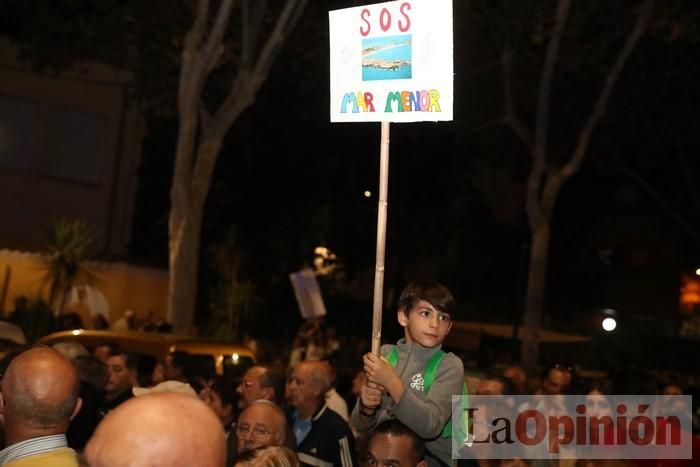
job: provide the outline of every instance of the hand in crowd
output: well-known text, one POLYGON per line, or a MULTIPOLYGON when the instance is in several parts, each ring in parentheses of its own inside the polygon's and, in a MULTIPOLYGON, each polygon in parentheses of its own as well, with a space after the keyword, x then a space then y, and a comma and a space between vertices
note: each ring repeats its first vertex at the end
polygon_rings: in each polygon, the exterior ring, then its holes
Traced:
POLYGON ((378 407, 381 403, 384 391, 383 387, 366 379, 362 387, 360 397, 362 405, 367 408, 373 409, 378 407))

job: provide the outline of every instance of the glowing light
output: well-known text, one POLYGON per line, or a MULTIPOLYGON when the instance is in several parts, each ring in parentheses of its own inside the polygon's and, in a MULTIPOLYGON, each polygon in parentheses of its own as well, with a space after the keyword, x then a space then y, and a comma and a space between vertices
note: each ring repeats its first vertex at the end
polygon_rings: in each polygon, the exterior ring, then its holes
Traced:
POLYGON ((698 276, 700 276, 700 268, 698 268, 697 270, 696 268, 695 274, 698 276))
POLYGON ((231 356, 231 359, 234 364, 238 364, 239 358, 239 354, 235 353, 231 356))
POLYGON ((365 192, 364 190, 364 195, 366 198, 370 198, 372 194, 371 191, 367 190, 365 192))
POLYGON ((72 331, 72 334, 78 336, 76 335, 80 335, 82 332, 82 330, 78 329, 72 331))
POLYGON ((607 317, 609 318, 605 318, 602 322, 602 326, 605 331, 610 332, 614 330, 616 328, 617 324, 615 319, 613 318, 607 317))

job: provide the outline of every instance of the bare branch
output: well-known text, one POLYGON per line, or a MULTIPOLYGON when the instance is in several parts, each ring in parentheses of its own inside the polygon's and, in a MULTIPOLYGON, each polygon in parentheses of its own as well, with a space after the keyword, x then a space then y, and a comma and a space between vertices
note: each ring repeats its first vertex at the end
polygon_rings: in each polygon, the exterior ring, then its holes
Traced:
POLYGON ((251 0, 247 0, 243 1, 242 16, 243 31, 242 42, 241 68, 250 68, 254 60, 255 52, 257 49, 261 26, 264 18, 265 11, 267 8, 267 0, 255 0, 253 9, 251 6, 251 0))
POLYGON ((700 242, 700 231, 686 220, 684 216, 674 208, 673 204, 668 201, 650 184, 642 177, 628 167, 623 165, 621 169, 624 174, 626 175, 641 187, 659 203, 671 216, 675 220, 693 237, 700 242))
POLYGON ((517 116, 515 111, 513 98, 512 85, 512 68, 513 52, 509 43, 504 48, 502 55, 502 64, 504 76, 503 78, 504 106, 504 113, 503 122, 509 126, 516 134, 524 144, 528 152, 532 155, 532 137, 530 133, 517 116))
POLYGON ((571 159, 561 170, 563 177, 568 178, 577 171, 585 155, 593 132, 598 122, 604 113, 611 93, 625 64, 645 30, 653 8, 654 0, 645 0, 642 4, 633 29, 627 37, 624 45, 620 51, 609 71, 596 103, 579 136, 578 142, 571 159))
POLYGON ((562 175, 561 171, 553 170, 546 178, 545 184, 542 190, 540 203, 542 211, 546 213, 551 214, 560 190, 567 178, 562 175))
POLYGON ((200 44, 205 33, 209 7, 209 0, 200 0, 197 5, 197 10, 196 17, 191 29, 187 34, 185 38, 182 55, 182 61, 178 93, 178 104, 180 107, 179 112, 183 112, 181 106, 190 104, 184 104, 191 98, 190 88, 189 84, 192 80, 197 68, 196 64, 200 44))
POLYGON ((281 48, 285 40, 298 20, 306 5, 309 0, 287 0, 283 10, 278 18, 276 25, 269 37, 260 54, 253 72, 253 88, 256 91, 267 76, 271 67, 281 48))
POLYGON ((496 119, 488 121, 476 126, 471 130, 477 132, 483 131, 496 126, 501 126, 508 123, 504 116, 496 119))
POLYGON ((533 171, 543 171, 546 164, 547 143, 549 120, 549 112, 553 75, 558 61, 561 39, 563 35, 570 10, 571 4, 571 0, 559 0, 556 13, 555 20, 551 36, 548 43, 542 75, 540 80, 536 112, 536 120, 533 153, 533 171))
POLYGON ((219 59, 223 50, 222 41, 231 16, 234 4, 234 0, 223 0, 219 8, 214 25, 204 48, 204 56, 206 63, 206 70, 208 74, 215 66, 219 59))
POLYGON ((531 152, 533 159, 532 166, 528 179, 526 193, 526 210, 531 228, 548 221, 551 210, 542 204, 543 198, 548 199, 544 190, 547 186, 552 186, 550 177, 546 175, 547 162, 546 158, 549 117, 549 108, 553 76, 558 61, 560 44, 564 31, 571 5, 571 0, 559 0, 552 33, 547 48, 539 89, 536 112, 535 133, 531 152))
POLYGON ((283 43, 294 25, 291 21, 297 21, 308 0, 288 0, 278 18, 277 22, 257 60, 253 70, 242 66, 231 87, 230 92, 214 116, 210 131, 214 134, 220 133, 222 128, 227 129, 235 118, 246 108, 254 102, 255 94, 269 73, 272 64, 281 49, 283 43))

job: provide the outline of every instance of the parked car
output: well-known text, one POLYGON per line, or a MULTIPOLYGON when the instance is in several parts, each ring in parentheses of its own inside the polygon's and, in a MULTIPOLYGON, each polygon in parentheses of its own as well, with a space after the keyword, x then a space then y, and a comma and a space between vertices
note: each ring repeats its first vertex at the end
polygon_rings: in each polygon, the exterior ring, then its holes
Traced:
POLYGON ((159 333, 128 331, 113 331, 77 329, 73 330, 56 332, 42 337, 39 342, 46 345, 51 345, 61 342, 76 342, 81 344, 91 351, 98 345, 107 343, 114 344, 127 350, 138 354, 148 356, 155 360, 164 361, 167 354, 179 351, 187 352, 197 366, 210 369, 214 373, 229 379, 239 379, 249 366, 255 364, 256 356, 248 347, 228 342, 196 337, 159 333))

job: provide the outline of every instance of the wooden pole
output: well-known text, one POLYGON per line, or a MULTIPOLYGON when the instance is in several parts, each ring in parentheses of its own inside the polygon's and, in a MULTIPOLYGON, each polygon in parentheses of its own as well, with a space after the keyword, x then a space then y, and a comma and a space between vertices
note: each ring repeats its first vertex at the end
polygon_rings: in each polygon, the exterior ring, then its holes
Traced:
POLYGON ((389 163, 390 122, 381 122, 380 176, 379 185, 379 193, 377 223, 376 258, 374 294, 373 301, 373 317, 371 351, 375 355, 380 356, 382 315, 384 270, 386 234, 387 212, 387 202, 389 163))

